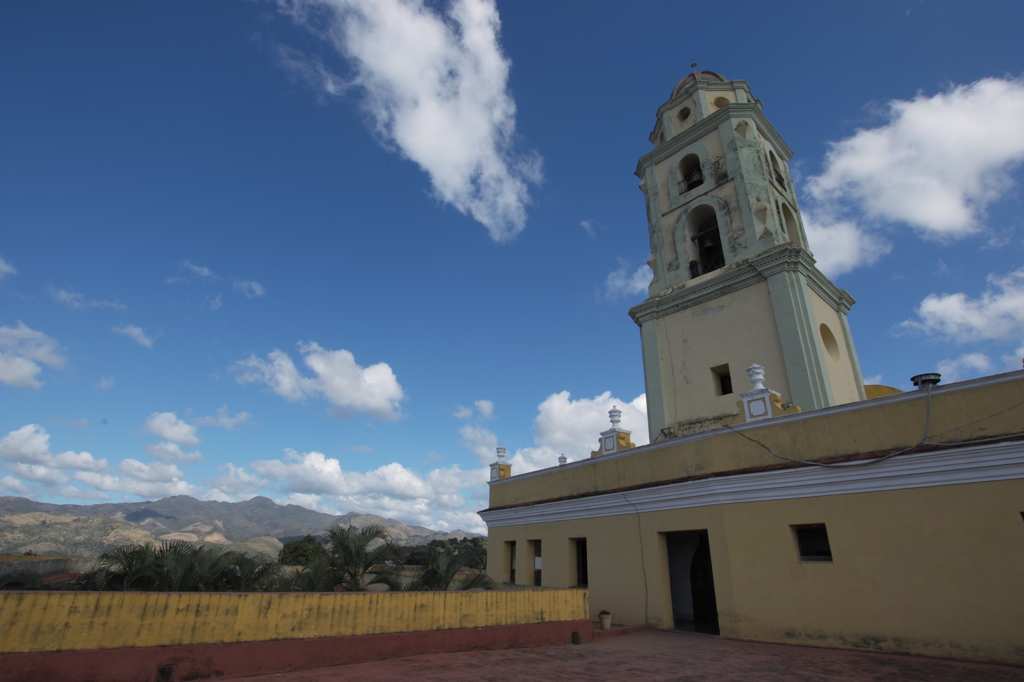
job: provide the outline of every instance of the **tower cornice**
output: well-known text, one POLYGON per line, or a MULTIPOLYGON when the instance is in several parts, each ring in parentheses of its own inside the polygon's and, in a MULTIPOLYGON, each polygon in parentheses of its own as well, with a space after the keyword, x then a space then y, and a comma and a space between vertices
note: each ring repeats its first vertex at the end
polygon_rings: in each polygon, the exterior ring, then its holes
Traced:
POLYGON ((759 104, 749 102, 745 103, 732 103, 697 122, 684 132, 674 136, 639 159, 635 173, 639 177, 643 178, 643 171, 647 166, 661 162, 718 128, 725 121, 731 118, 753 118, 760 132, 780 154, 784 155, 786 161, 793 157, 792 151, 762 112, 759 104))
POLYGON ((695 279, 663 291, 630 309, 629 314, 636 324, 641 325, 646 321, 705 304, 727 294, 767 280, 771 276, 784 271, 800 272, 807 280, 811 288, 835 309, 847 314, 856 301, 847 291, 837 287, 822 273, 816 268, 813 256, 803 248, 789 244, 783 244, 727 267, 708 276, 695 279))

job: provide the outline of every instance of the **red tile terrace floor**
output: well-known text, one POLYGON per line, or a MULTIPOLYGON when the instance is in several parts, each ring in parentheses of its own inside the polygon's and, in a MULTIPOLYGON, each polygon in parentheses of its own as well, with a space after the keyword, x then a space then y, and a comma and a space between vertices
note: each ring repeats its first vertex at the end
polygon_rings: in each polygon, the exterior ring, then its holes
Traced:
POLYGON ((685 680, 715 682, 850 681, 897 682, 1024 682, 1024 668, 959 662, 920 657, 746 642, 681 632, 648 631, 596 640, 589 644, 431 654, 301 671, 240 678, 248 682, 382 682, 387 681, 490 682, 548 680, 685 680))

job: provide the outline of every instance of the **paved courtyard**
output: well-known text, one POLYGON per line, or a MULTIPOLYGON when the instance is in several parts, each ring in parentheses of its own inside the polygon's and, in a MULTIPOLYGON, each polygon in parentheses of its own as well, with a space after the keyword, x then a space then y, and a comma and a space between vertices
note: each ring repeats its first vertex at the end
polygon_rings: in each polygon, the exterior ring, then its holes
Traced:
POLYGON ((422 655, 289 673, 272 674, 243 678, 247 682, 378 682, 401 680, 452 682, 460 681, 489 682, 548 680, 686 680, 716 682, 848 681, 897 682, 1024 682, 1024 668, 947 661, 928 658, 735 641, 681 632, 650 631, 599 640, 589 644, 422 655))

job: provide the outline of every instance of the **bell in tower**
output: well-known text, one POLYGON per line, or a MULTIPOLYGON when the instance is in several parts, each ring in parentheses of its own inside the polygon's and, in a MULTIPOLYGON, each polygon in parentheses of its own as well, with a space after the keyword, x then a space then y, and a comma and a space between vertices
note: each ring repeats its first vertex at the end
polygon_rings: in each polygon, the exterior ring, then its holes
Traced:
POLYGON ((808 246, 787 164, 793 154, 765 116, 745 81, 729 81, 714 72, 696 70, 677 83, 668 101, 659 107, 651 139, 654 149, 639 160, 637 171, 646 200, 653 276, 648 299, 629 311, 641 330, 651 441, 717 427, 738 413, 731 377, 757 362, 769 368, 782 401, 809 410, 861 400, 865 397, 862 378, 846 316, 855 300, 818 271, 808 246))

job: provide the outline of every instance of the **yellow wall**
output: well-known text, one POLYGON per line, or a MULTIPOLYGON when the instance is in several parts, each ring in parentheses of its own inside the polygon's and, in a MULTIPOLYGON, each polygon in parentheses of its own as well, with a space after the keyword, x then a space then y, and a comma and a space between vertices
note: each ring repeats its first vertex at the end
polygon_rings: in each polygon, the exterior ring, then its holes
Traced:
MULTIPOLYGON (((512 540, 542 539, 544 552, 543 585, 563 588, 575 580, 568 538, 587 538, 591 618, 602 608, 611 611, 615 623, 673 625, 665 532, 708 530, 721 630, 724 637, 879 650, 1024 664, 1024 579, 1024 530, 1020 516, 1024 508, 1024 481, 1018 480, 716 506, 489 529, 489 544, 495 547, 512 540), (800 561, 791 525, 825 523, 834 559, 831 563, 800 561)), ((524 584, 533 577, 522 559, 517 581, 524 584)))
MULTIPOLYGON (((528 477, 513 477, 490 486, 490 508, 494 508, 610 490, 714 472, 781 463, 778 459, 736 433, 708 432, 708 437, 684 439, 677 443, 637 448, 625 456, 605 456, 588 459, 584 466, 556 467, 528 477)), ((813 459, 848 454, 879 451, 910 446, 918 442, 923 434, 925 411, 925 391, 914 391, 909 399, 880 398, 878 404, 863 400, 853 409, 810 412, 797 419, 766 420, 761 426, 743 431, 746 435, 759 440, 778 452, 813 459)), ((1024 402, 1024 379, 970 388, 945 387, 933 390, 930 434, 931 442, 952 442, 1021 431, 1021 409, 1007 411, 1007 407, 1024 402)), ((770 374, 766 383, 771 388, 774 382, 770 374)), ((742 378, 732 374, 736 386, 742 378)))
POLYGON ((815 316, 815 329, 816 341, 821 348, 836 405, 840 405, 861 400, 857 377, 849 353, 842 320, 838 312, 827 303, 812 289, 810 295, 813 312, 815 316), (839 357, 834 359, 825 347, 820 330, 820 324, 826 324, 835 338, 839 357))
POLYGON ((127 592, 0 592, 0 653, 31 652, 245 642, 443 630, 589 619, 588 597, 586 589, 460 592, 360 593, 149 593, 127 592))

